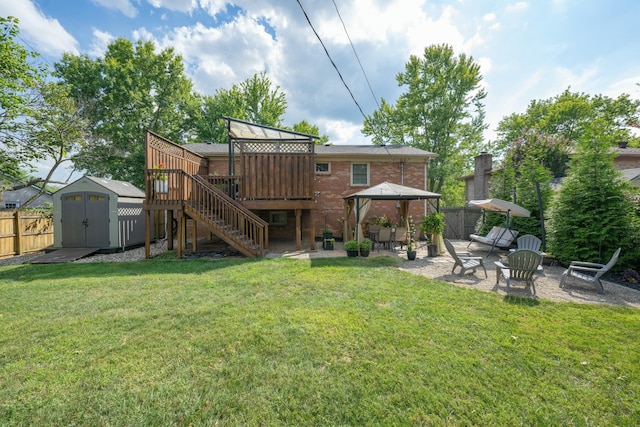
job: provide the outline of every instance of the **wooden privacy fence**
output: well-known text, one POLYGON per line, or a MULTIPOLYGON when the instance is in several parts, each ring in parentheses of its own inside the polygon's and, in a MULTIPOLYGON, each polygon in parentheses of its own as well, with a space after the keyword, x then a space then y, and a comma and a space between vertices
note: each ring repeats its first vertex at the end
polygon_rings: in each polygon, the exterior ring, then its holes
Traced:
POLYGON ((41 251, 54 244, 53 220, 50 216, 42 213, 33 212, 9 211, 0 212, 0 257, 12 256, 41 251))
POLYGON ((439 211, 445 214, 445 229, 443 235, 445 238, 452 239, 459 239, 468 240, 470 234, 474 233, 476 224, 482 216, 482 210, 477 208, 463 207, 442 207, 439 211))

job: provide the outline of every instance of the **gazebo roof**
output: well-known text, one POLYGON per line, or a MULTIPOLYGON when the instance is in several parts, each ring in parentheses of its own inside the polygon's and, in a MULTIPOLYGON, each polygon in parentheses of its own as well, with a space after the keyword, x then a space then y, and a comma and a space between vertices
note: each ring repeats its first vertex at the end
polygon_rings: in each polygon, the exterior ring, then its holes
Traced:
POLYGON ((343 198, 348 199, 366 198, 374 200, 412 200, 433 199, 437 199, 441 198, 441 194, 426 191, 414 188, 391 183, 385 181, 385 182, 350 195, 343 198))

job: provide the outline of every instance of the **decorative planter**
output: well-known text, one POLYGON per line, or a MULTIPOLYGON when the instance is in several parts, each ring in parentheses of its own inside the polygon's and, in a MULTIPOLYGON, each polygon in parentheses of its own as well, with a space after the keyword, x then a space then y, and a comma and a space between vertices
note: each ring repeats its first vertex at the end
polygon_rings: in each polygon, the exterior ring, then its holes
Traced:
POLYGON ((412 250, 414 251, 409 251, 407 252, 407 256, 408 260, 415 260, 417 252, 418 251, 412 250))
POLYGON ((361 248, 360 252, 360 256, 364 257, 368 257, 370 252, 370 250, 362 250, 361 248))
POLYGON ((324 239, 323 244, 323 249, 326 250, 334 250, 334 244, 335 240, 332 238, 327 238, 329 239, 324 239))
POLYGON ((431 257, 435 257, 437 254, 437 245, 434 245, 430 244, 428 245, 427 246, 428 252, 428 256, 431 257))
POLYGON ((164 194, 168 193, 168 181, 166 180, 155 180, 154 183, 154 187, 155 193, 160 194, 164 194))
POLYGON ((349 257, 358 257, 359 253, 359 250, 355 249, 357 250, 346 250, 348 258, 349 257))

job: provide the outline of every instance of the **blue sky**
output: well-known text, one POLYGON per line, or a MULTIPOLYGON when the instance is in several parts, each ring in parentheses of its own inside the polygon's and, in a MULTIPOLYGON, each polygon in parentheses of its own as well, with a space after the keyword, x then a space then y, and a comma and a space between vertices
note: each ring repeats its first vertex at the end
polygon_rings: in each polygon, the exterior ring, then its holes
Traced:
MULTIPOLYGON (((426 46, 443 43, 452 45, 455 52, 470 55, 480 65, 487 96, 485 103, 489 128, 484 136, 491 140, 499 120, 511 113, 523 113, 531 100, 554 97, 570 86, 573 91, 617 97, 623 92, 640 99, 640 24, 640 2, 629 0, 484 1, 480 0, 335 0, 376 98, 372 94, 347 38, 332 0, 299 0, 365 114, 372 114, 381 96, 393 103, 401 92, 394 79, 413 53, 420 56, 426 46)), ((117 37, 151 39, 161 48, 172 46, 183 56, 188 74, 199 92, 213 94, 217 88, 228 88, 262 71, 286 94, 288 105, 285 124, 290 125, 304 119, 314 124, 336 144, 367 144, 371 141, 360 133, 363 118, 308 24, 297 0, 238 0, 229 4, 223 0, 0 0, 0 14, 20 18, 21 38, 52 65, 64 51, 101 55, 110 41, 117 37)))

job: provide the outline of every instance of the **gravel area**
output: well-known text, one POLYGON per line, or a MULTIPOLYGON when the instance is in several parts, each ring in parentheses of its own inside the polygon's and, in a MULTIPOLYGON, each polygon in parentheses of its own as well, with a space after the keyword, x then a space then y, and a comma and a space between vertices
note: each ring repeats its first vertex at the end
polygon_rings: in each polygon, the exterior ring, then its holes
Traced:
MULTIPOLYGON (((475 273, 469 272, 463 276, 451 273, 454 261, 447 253, 436 257, 428 257, 426 247, 419 247, 416 261, 407 261, 405 250, 387 251, 377 249, 371 252, 370 257, 385 255, 396 256, 406 260, 399 268, 404 271, 446 281, 459 286, 507 295, 504 279, 496 284, 495 262, 508 254, 502 250, 487 256, 488 248, 484 245, 474 243, 467 249, 468 241, 452 241, 457 250, 470 252, 476 256, 484 256, 487 275, 486 279, 482 268, 475 273)), ((528 286, 518 282, 512 283, 509 295, 588 304, 604 304, 640 308, 640 291, 623 286, 613 282, 603 281, 605 293, 600 295, 589 284, 568 278, 565 288, 560 288, 559 283, 564 268, 560 266, 544 266, 543 271, 538 274, 535 280, 536 296, 528 286)), ((345 257, 342 242, 336 242, 334 251, 325 251, 319 245, 316 251, 304 250, 298 251, 292 250, 290 243, 273 243, 264 255, 268 258, 283 257, 302 259, 325 257, 345 257)), ((73 262, 111 262, 134 261, 144 259, 145 255, 144 246, 123 252, 93 255, 73 262)), ((199 253, 194 255, 185 250, 185 258, 197 257, 210 259, 236 257, 239 253, 219 245, 198 245, 199 253)), ((13 265, 26 263, 43 252, 0 259, 0 266, 13 265)), ((151 257, 159 255, 167 250, 166 241, 151 244, 151 257)), ((309 247, 308 242, 302 246, 309 247)))

